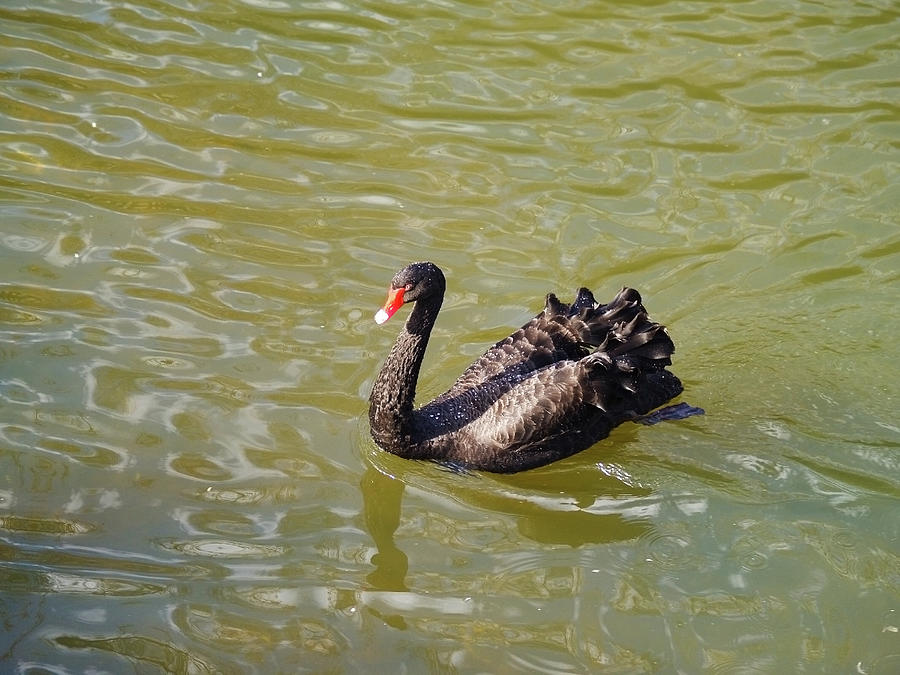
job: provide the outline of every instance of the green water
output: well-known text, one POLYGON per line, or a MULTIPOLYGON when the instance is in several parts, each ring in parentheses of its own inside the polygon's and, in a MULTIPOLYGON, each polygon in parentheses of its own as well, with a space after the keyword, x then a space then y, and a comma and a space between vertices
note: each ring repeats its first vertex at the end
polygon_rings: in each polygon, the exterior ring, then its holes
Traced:
POLYGON ((12 0, 0 8, 0 669, 13 673, 701 673, 897 673, 900 669, 900 424, 898 420, 900 244, 900 9, 895 2, 368 2, 12 0), (423 367, 420 396, 443 391, 474 357, 539 311, 548 290, 567 298, 582 284, 607 300, 623 285, 635 286, 678 345, 672 369, 686 384, 682 399, 708 414, 649 427, 628 424, 586 452, 541 469, 511 476, 463 475, 383 454, 369 440, 365 411, 369 387, 400 326, 372 323, 394 270, 421 258, 436 261, 448 276, 448 294, 423 367))

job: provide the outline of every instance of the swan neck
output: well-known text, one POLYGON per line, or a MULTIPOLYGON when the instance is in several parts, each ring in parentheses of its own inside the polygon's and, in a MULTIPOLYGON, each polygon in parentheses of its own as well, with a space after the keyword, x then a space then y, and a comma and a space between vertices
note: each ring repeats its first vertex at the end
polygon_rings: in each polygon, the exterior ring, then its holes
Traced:
POLYGON ((402 331, 395 342, 374 384, 370 398, 370 421, 373 437, 380 446, 396 454, 408 456, 413 452, 416 441, 413 420, 413 412, 417 381, 431 331, 436 320, 443 298, 435 296, 417 301, 402 331))

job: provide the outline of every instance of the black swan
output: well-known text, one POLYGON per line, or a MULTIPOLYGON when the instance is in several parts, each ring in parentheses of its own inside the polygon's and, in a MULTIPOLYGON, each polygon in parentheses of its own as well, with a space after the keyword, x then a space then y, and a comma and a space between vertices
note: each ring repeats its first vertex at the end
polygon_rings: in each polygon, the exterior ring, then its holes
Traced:
POLYGON ((386 303, 375 316, 376 323, 385 323, 404 303, 416 303, 376 379, 371 392, 369 414, 372 437, 382 449, 406 458, 436 460, 460 468, 510 473, 538 467, 580 452, 606 436, 620 423, 640 418, 682 392, 680 379, 665 369, 675 348, 663 325, 650 321, 637 290, 624 287, 608 305, 597 305, 590 290, 582 287, 571 305, 559 301, 553 293, 547 295, 544 310, 512 335, 493 346, 458 378, 451 388, 421 408, 414 409, 416 384, 429 337, 446 292, 443 272, 431 262, 418 262, 401 269, 392 279, 386 303))

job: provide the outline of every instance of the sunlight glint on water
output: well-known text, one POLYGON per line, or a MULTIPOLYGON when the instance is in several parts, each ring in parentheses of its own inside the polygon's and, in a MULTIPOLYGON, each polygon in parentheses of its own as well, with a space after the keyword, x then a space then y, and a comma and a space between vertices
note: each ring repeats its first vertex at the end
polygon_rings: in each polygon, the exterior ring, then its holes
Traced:
POLYGON ((0 172, 3 219, 0 231, 0 554, 0 670, 14 672, 441 672, 854 672, 883 675, 900 670, 897 379, 898 190, 897 7, 892 2, 592 3, 116 3, 59 1, 5 4, 0 23, 0 172), (418 389, 421 399, 441 392, 481 352, 539 311, 549 290, 566 300, 583 284, 607 301, 625 284, 639 289, 652 316, 667 325, 677 347, 672 370, 686 383, 682 401, 705 408, 706 416, 621 429, 570 460, 514 476, 463 474, 386 455, 369 440, 365 399, 399 326, 372 322, 393 273, 410 261, 437 261, 448 276, 448 295, 430 343, 418 389))

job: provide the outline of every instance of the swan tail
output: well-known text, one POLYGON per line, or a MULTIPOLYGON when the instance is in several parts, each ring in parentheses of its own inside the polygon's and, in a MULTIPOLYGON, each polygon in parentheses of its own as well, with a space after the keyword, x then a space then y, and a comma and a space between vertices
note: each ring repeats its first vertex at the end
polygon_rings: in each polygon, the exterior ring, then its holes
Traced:
POLYGON ((584 341, 593 346, 593 351, 582 360, 590 390, 589 402, 608 413, 626 418, 642 415, 662 405, 679 394, 683 388, 679 378, 665 369, 670 363, 675 347, 664 326, 651 320, 642 304, 640 293, 633 289, 623 288, 610 303, 593 308, 581 310, 578 316, 588 333, 584 341))
POLYGON ((656 364, 641 357, 619 356, 614 357, 603 351, 596 351, 580 362, 585 369, 586 391, 586 402, 598 408, 619 421, 638 418, 661 406, 681 393, 683 389, 682 383, 673 373, 656 364))

